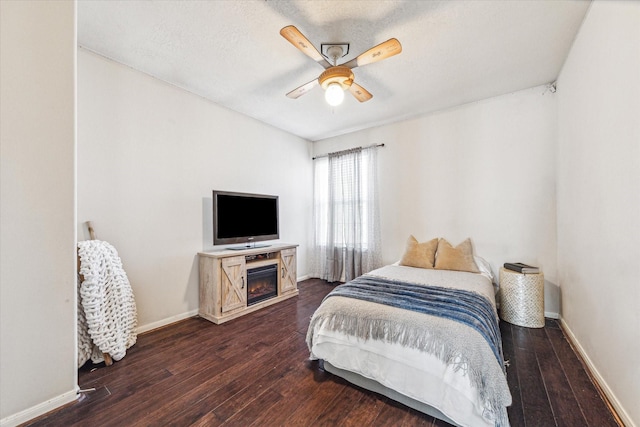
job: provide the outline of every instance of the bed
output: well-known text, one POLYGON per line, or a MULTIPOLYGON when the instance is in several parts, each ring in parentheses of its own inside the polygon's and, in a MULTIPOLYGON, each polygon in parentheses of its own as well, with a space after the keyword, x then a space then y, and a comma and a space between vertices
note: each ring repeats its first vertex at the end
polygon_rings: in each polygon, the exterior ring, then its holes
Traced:
POLYGON ((382 394, 413 408, 458 426, 509 426, 506 408, 511 404, 511 395, 507 384, 495 303, 495 291, 489 271, 470 272, 408 266, 395 263, 373 271, 336 288, 325 298, 312 317, 307 335, 311 360, 321 360, 324 369, 359 386, 382 394))

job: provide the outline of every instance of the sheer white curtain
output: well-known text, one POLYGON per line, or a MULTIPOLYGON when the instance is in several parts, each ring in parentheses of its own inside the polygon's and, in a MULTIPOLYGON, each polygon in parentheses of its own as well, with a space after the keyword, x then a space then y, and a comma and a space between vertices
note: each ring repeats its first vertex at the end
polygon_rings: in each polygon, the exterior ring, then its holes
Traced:
POLYGON ((333 282, 343 279, 347 281, 380 266, 380 250, 379 213, 377 195, 377 151, 375 147, 370 148, 360 148, 332 154, 325 158, 317 158, 314 163, 314 229, 312 269, 312 275, 333 282))

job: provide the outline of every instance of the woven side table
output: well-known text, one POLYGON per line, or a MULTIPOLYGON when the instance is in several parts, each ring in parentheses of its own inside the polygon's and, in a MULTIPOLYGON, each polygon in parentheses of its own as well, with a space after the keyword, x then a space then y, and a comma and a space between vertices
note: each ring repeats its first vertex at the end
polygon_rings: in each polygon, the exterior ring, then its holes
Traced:
POLYGON ((534 274, 523 274, 501 267, 499 276, 500 278, 499 297, 500 301, 500 318, 515 325, 533 328, 539 328, 544 327, 545 322, 544 315, 544 277, 542 273, 534 274))

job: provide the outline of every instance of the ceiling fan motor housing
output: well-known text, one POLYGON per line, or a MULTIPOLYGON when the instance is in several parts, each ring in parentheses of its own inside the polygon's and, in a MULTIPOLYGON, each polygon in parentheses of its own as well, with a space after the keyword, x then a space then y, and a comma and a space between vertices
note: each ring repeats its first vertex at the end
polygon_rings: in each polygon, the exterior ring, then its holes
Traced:
POLYGON ((351 85, 353 83, 354 75, 352 71, 349 67, 343 66, 334 66, 326 69, 318 78, 319 82, 323 89, 325 89, 332 83, 336 83, 340 84, 343 90, 347 90, 351 85))

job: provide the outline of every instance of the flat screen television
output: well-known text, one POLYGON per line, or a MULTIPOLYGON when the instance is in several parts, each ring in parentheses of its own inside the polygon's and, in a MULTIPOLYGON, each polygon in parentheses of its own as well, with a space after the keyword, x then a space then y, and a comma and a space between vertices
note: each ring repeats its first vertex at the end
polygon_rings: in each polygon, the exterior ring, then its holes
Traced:
POLYGON ((245 247, 258 247, 267 245, 252 245, 253 242, 279 239, 278 212, 278 196, 221 191, 213 190, 213 237, 214 245, 222 245, 244 243, 246 246, 232 247, 228 249, 241 249, 245 247))

